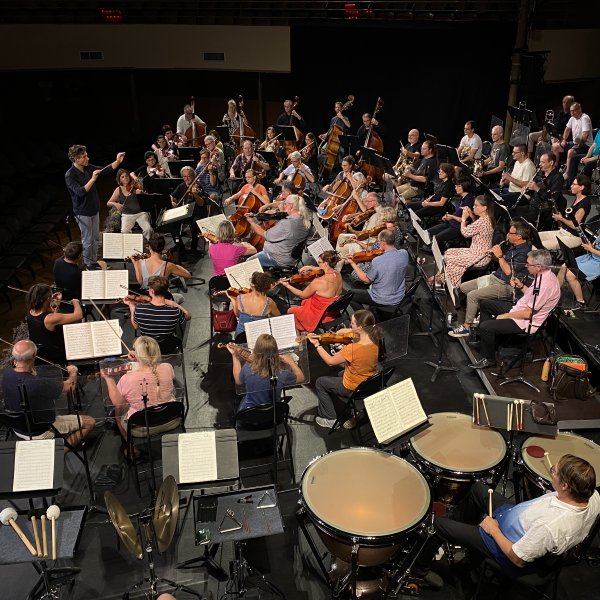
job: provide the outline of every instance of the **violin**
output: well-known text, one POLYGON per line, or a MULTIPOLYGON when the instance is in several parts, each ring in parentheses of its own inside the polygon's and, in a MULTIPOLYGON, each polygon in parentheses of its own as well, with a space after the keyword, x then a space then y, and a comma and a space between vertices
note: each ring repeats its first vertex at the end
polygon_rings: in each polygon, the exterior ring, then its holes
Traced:
POLYGON ((136 304, 142 304, 151 302, 151 297, 144 295, 132 293, 119 300, 120 303, 132 302, 136 304))
POLYGON ((350 226, 355 227, 368 220, 371 216, 375 214, 376 210, 374 209, 369 209, 355 216, 350 222, 350 226))
POLYGON ((114 376, 126 373, 134 370, 134 362, 127 362, 113 367, 104 367, 99 371, 92 373, 87 376, 87 381, 92 381, 96 380, 99 376, 103 375, 110 376, 114 376))
POLYGON ((355 332, 340 333, 334 332, 327 332, 317 335, 311 334, 311 339, 318 339, 320 343, 325 344, 339 344, 346 345, 351 343, 358 342, 360 338, 359 334, 355 332))
POLYGON ((134 263, 133 262, 149 258, 151 254, 147 253, 136 253, 132 255, 127 257, 126 257, 125 261, 134 263))
POLYGON ((354 263, 359 264, 371 261, 378 256, 382 255, 384 251, 383 249, 377 249, 379 250, 361 251, 357 252, 353 254, 348 255, 345 259, 351 259, 354 263))
POLYGON ((206 231, 208 232, 201 233, 200 236, 201 237, 205 238, 207 240, 211 243, 218 243, 219 241, 214 233, 210 232, 206 231))
POLYGON ((229 295, 233 297, 236 297, 241 294, 247 294, 253 291, 251 288, 238 288, 230 287, 229 289, 217 291, 212 294, 212 298, 216 297, 229 295))
MULTIPOLYGON (((352 232, 356 238, 356 239, 361 241, 378 235, 382 231, 387 227, 385 223, 376 226, 370 229, 354 232, 353 230, 352 232)), ((352 239, 347 239, 339 245, 344 246, 355 241, 352 239)))
POLYGON ((324 270, 320 268, 313 268, 312 270, 296 274, 282 280, 285 281, 291 285, 299 285, 311 282, 315 279, 324 275, 324 270))
MULTIPOLYGON (((230 342, 230 343, 234 349, 236 354, 242 359, 247 362, 252 362, 252 354, 250 350, 244 349, 237 344, 230 342)), ((220 349, 229 347, 227 343, 218 343, 216 347, 220 349)))

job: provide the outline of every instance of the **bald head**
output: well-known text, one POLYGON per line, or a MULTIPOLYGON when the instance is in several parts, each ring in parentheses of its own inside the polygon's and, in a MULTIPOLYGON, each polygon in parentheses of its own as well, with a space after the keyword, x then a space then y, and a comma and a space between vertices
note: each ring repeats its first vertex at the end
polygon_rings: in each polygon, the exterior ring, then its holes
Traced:
POLYGON ((37 349, 36 345, 32 341, 28 340, 19 340, 13 347, 12 352, 12 356, 15 361, 21 363, 25 362, 29 362, 35 360, 37 349))

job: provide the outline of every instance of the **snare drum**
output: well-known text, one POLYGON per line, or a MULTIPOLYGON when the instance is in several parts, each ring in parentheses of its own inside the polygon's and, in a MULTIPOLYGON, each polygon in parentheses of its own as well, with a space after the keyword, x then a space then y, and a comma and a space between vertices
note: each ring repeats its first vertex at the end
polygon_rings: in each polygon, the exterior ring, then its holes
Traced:
POLYGON ((501 434, 493 430, 474 425, 470 416, 457 413, 437 413, 429 416, 431 427, 411 438, 409 442, 410 452, 418 467, 431 482, 434 500, 449 505, 456 505, 467 494, 474 480, 494 478, 507 456, 507 446, 501 434))
POLYGON ((300 487, 301 501, 323 542, 332 555, 348 563, 352 561, 352 544, 359 544, 357 559, 359 566, 375 566, 390 560, 400 549, 403 542, 424 520, 430 510, 431 502, 429 487, 424 477, 410 464, 399 457, 370 448, 348 448, 326 454, 313 460, 303 473, 300 487))
POLYGON ((556 464, 563 455, 570 454, 586 460, 593 466, 596 472, 596 488, 599 484, 600 470, 600 446, 589 440, 578 435, 570 433, 559 433, 556 438, 548 437, 539 437, 533 436, 526 439, 521 448, 521 457, 523 469, 523 495, 525 499, 531 499, 539 496, 546 491, 553 491, 548 461, 543 454, 548 451, 551 464, 556 464))

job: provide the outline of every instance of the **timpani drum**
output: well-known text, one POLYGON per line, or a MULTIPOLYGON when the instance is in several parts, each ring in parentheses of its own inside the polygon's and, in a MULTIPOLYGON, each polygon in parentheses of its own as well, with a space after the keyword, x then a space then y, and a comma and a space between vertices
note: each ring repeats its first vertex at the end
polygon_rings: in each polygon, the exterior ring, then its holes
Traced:
POLYGON ((563 455, 570 454, 586 460, 594 467, 596 474, 596 487, 599 487, 600 469, 600 446, 581 436, 571 433, 560 433, 555 437, 531 436, 523 442, 521 449, 522 472, 523 476, 522 483, 524 499, 530 499, 541 496, 545 491, 553 491, 548 461, 545 457, 545 452, 548 452, 550 462, 555 465, 563 455))
POLYGON ((352 563, 352 548, 355 543, 359 546, 357 560, 359 566, 371 567, 379 565, 389 560, 401 549, 402 545, 424 520, 430 510, 431 502, 430 491, 426 480, 412 465, 397 456, 369 448, 348 448, 329 453, 314 459, 304 471, 300 486, 301 502, 324 544, 332 555, 348 563, 352 563))
POLYGON ((429 415, 431 426, 410 439, 408 443, 411 455, 419 468, 430 481, 433 492, 433 499, 447 505, 456 505, 468 492, 474 481, 492 479, 500 470, 507 456, 507 446, 501 434, 491 429, 475 425, 469 415, 446 412, 429 415))

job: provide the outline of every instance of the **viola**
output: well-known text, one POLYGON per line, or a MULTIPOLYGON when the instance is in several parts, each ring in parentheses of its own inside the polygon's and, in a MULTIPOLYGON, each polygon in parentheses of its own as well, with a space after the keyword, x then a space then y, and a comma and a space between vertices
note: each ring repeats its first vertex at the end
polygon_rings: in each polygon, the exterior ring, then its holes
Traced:
POLYGON ((149 258, 150 255, 147 253, 137 253, 130 256, 126 257, 125 261, 129 262, 133 262, 149 258))
MULTIPOLYGON (((242 359, 247 362, 252 362, 252 354, 250 350, 244 349, 237 344, 230 342, 230 343, 234 349, 235 353, 242 359)), ((227 348, 228 344, 224 343, 218 343, 216 347, 220 349, 227 348)))
POLYGON ((350 221, 350 225, 353 227, 357 226, 369 219, 371 216, 375 214, 376 210, 374 209, 369 209, 357 215, 350 221))
MULTIPOLYGON (((376 236, 382 231, 386 228, 386 224, 384 223, 371 228, 366 230, 352 232, 355 236, 357 240, 364 240, 376 236)), ((352 240, 347 240, 344 244, 352 242, 352 240)))
POLYGON ((201 233, 200 236, 204 238, 210 242, 211 243, 218 243, 219 241, 214 233, 210 232, 206 231, 208 232, 201 233))
POLYGON ((149 296, 138 294, 129 294, 122 299, 118 300, 123 303, 128 302, 132 302, 136 304, 143 304, 151 302, 151 297, 149 296))
POLYGON ((383 249, 377 249, 379 250, 361 251, 349 255, 345 258, 350 259, 355 263, 359 264, 372 261, 376 257, 382 255, 384 251, 383 249))
POLYGON ((257 213, 255 217, 259 222, 272 221, 276 221, 284 219, 288 217, 288 213, 284 211, 277 211, 273 212, 266 211, 257 213))
POLYGON ((229 289, 217 291, 212 294, 212 298, 216 297, 229 295, 233 297, 236 297, 241 294, 245 294, 249 293, 253 290, 249 288, 238 288, 230 287, 229 289))
POLYGON ((358 342, 360 338, 359 334, 355 332, 340 333, 334 332, 327 332, 317 335, 311 335, 310 337, 314 339, 317 338, 320 343, 327 344, 339 344, 346 345, 351 343, 358 342))
POLYGON ((324 275, 324 270, 320 268, 313 268, 312 270, 292 275, 292 276, 281 281, 287 281, 291 285, 299 285, 311 282, 315 279, 324 275))

